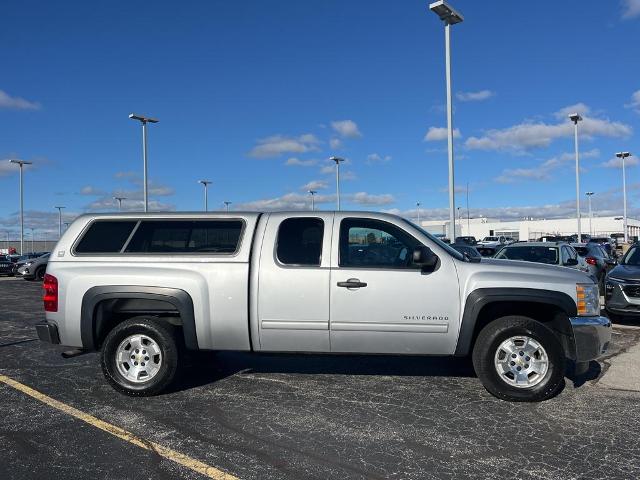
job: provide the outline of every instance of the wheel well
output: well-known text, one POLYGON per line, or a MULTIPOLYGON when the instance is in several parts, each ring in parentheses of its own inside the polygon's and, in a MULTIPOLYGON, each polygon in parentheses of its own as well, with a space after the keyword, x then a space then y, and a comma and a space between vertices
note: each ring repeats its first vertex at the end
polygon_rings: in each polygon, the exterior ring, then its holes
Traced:
POLYGON ((562 345, 566 355, 571 358, 574 356, 572 338, 572 331, 570 322, 566 313, 559 307, 555 305, 545 303, 521 301, 498 301, 483 306, 477 317, 469 351, 472 351, 476 340, 481 330, 490 323, 495 320, 502 317, 512 315, 517 315, 531 318, 545 325, 555 333, 562 345))
POLYGON ((140 298, 113 298, 100 301, 96 305, 93 313, 94 339, 96 349, 100 349, 107 335, 114 327, 130 318, 142 316, 156 317, 159 321, 164 321, 176 326, 182 326, 182 321, 180 313, 176 307, 170 303, 161 300, 140 298))

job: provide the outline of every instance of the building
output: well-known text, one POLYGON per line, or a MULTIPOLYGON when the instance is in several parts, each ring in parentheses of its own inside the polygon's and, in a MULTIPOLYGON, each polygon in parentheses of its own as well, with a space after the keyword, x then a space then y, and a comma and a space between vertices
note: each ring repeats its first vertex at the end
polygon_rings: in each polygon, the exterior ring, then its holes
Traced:
MULTIPOLYGON (((515 221, 503 221, 482 217, 468 220, 464 218, 460 219, 456 226, 456 236, 473 236, 479 239, 489 236, 510 236, 517 240, 533 240, 545 235, 569 235, 577 233, 577 218, 545 219, 526 219, 515 221)), ((616 233, 623 234, 623 222, 622 217, 593 217, 590 222, 589 217, 581 217, 582 233, 594 236, 608 236, 616 233)), ((420 222, 421 226, 430 233, 448 236, 449 222, 444 220, 426 220, 420 222)), ((627 222, 629 238, 640 236, 640 220, 628 218, 627 222)))

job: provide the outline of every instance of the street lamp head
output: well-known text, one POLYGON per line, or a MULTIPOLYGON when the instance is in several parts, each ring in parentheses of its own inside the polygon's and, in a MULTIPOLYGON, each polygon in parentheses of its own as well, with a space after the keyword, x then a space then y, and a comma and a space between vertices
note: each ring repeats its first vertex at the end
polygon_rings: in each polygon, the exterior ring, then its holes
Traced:
POLYGON ((14 159, 10 159, 9 162, 12 163, 17 164, 21 166, 26 165, 31 165, 33 162, 21 160, 14 159))
POLYGON ((439 18, 450 25, 461 23, 464 19, 462 15, 450 6, 447 2, 443 0, 439 0, 429 5, 429 9, 439 16, 439 18))
POLYGON ((199 183, 205 186, 205 187, 212 183, 211 181, 205 180, 198 180, 197 184, 198 183, 199 183))
POLYGON ((594 195, 595 192, 586 192, 585 195, 590 196, 594 195))
POLYGON ((329 158, 329 160, 335 162, 337 164, 345 161, 345 159, 338 157, 333 156, 329 158))
POLYGON ((569 119, 576 124, 580 121, 584 120, 583 119, 578 113, 573 113, 568 115, 569 119))
POLYGON ((616 152, 616 157, 621 158, 626 158, 632 156, 630 152, 618 152, 617 154, 616 152))
POLYGON ((146 117, 141 115, 137 115, 132 113, 129 116, 130 119, 138 120, 142 122, 143 123, 158 123, 159 120, 150 117, 146 117))

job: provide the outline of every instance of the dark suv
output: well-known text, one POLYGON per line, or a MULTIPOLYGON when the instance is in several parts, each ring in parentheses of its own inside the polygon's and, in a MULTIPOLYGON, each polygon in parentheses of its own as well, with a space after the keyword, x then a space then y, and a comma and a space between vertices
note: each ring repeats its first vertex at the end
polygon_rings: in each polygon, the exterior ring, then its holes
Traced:
POLYGON ((633 316, 640 317, 640 244, 636 243, 630 247, 626 253, 619 261, 619 265, 609 271, 605 280, 605 308, 610 319, 614 320, 621 317, 628 316, 633 316))

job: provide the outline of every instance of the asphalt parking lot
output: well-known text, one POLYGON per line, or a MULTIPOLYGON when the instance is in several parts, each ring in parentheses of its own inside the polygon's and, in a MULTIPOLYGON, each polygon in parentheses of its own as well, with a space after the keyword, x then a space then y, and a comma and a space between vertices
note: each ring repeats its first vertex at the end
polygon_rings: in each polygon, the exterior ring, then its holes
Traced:
POLYGON ((562 394, 541 404, 517 404, 498 401, 485 392, 466 359, 341 356, 256 355, 233 353, 204 354, 193 358, 183 382, 170 393, 147 399, 132 399, 114 392, 103 378, 96 353, 63 360, 60 348, 38 342, 33 326, 43 317, 39 283, 1 278, 0 283, 0 375, 71 409, 66 411, 0 381, 0 447, 0 479, 61 478, 134 478, 138 479, 199 478, 286 479, 363 478, 371 479, 516 478, 563 479, 640 478, 640 390, 637 370, 623 366, 636 364, 640 330, 631 324, 615 327, 612 355, 592 368, 585 378, 569 380, 562 394), (91 418, 134 434, 136 440, 101 429, 91 418), (168 448, 176 455, 162 454, 168 448))

